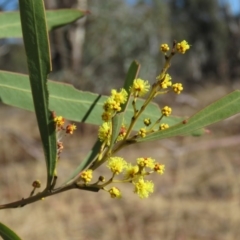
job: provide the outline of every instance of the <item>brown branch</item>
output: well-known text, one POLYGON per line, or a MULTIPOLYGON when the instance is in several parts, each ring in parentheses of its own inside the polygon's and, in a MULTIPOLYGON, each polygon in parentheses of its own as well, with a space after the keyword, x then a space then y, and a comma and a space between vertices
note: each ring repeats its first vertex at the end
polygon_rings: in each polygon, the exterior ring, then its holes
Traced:
POLYGON ((22 207, 26 205, 30 204, 43 199, 50 196, 66 191, 73 189, 78 189, 96 192, 100 190, 99 189, 96 185, 94 186, 83 186, 79 185, 74 182, 70 185, 67 185, 63 187, 60 187, 56 189, 50 191, 45 189, 44 191, 37 194, 33 196, 27 197, 29 198, 24 198, 20 200, 13 202, 1 205, 0 206, 0 210, 3 209, 13 208, 22 207))

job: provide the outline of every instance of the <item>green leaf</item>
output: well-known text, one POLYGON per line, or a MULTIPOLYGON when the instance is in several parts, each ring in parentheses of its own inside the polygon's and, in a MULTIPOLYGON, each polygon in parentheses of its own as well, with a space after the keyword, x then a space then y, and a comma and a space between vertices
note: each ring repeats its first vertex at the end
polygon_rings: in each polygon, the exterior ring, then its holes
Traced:
MULTIPOLYGON (((58 83, 52 81, 48 81, 48 87, 50 95, 49 103, 51 110, 56 112, 57 115, 61 115, 67 119, 78 122, 83 122, 91 124, 100 125, 102 121, 101 117, 103 109, 103 104, 106 100, 107 97, 92 93, 80 91, 68 84, 58 83)), ((27 76, 22 74, 17 74, 9 72, 0 71, 0 99, 3 103, 30 111, 34 111, 29 81, 27 76)), ((134 127, 135 130, 139 130, 139 128, 143 127, 143 120, 148 117, 152 118, 152 122, 156 121, 159 117, 160 111, 157 104, 151 103, 141 117, 134 127)), ((164 122, 167 123, 171 126, 182 121, 184 119, 177 117, 164 118, 164 122)), ((126 114, 124 121, 126 124, 130 120, 133 114, 132 107, 130 104, 126 110, 126 114)), ((139 99, 138 105, 143 103, 143 101, 139 99)))
POLYGON ((46 26, 44 5, 42 0, 19 0, 21 22, 24 42, 27 58, 31 88, 35 111, 38 123, 38 125, 44 150, 47 169, 47 186, 49 187, 53 178, 56 164, 56 158, 57 156, 55 126, 53 119, 52 113, 48 110, 48 104, 47 76, 51 69, 50 52, 48 41, 48 35, 46 26))
POLYGON ((46 11, 46 17, 48 29, 48 31, 50 31, 54 29, 74 22, 80 18, 84 17, 86 14, 87 13, 77 9, 57 9, 59 10, 46 11))
POLYGON ((111 149, 114 144, 116 141, 118 137, 122 123, 123 123, 123 119, 124 115, 123 113, 118 113, 120 114, 116 114, 112 120, 112 133, 111 140, 109 148, 111 149))
MULTIPOLYGON (((58 10, 50 10, 46 11, 46 15, 47 21, 48 31, 49 31, 55 28, 60 27, 73 22, 82 17, 85 16, 85 13, 79 10, 75 9, 60 9, 58 10)), ((0 38, 13 38, 22 37, 21 25, 20 20, 20 13, 18 12, 1 12, 0 15, 0 23, 1 21, 0 30, 0 38)))
POLYGON ((126 103, 121 106, 122 110, 121 112, 124 112, 127 107, 128 104, 130 99, 130 88, 132 85, 134 80, 137 76, 140 68, 140 64, 135 61, 133 61, 129 68, 125 81, 123 88, 125 89, 128 94, 128 99, 126 103))
POLYGON ((194 115, 188 119, 168 129, 158 132, 149 135, 144 138, 138 139, 135 141, 141 142, 157 140, 176 136, 188 134, 194 131, 209 125, 227 118, 236 114, 240 112, 240 91, 237 90, 225 96, 219 100, 213 103, 194 115))
POLYGON ((1 236, 3 240, 21 240, 20 237, 9 228, 5 225, 1 223, 0 224, 0 236, 1 236))

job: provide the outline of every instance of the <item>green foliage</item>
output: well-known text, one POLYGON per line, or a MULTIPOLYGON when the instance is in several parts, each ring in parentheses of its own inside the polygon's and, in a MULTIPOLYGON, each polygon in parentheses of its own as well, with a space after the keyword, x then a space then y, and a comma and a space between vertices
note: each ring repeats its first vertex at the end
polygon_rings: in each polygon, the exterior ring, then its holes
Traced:
POLYGON ((5 225, 1 223, 0 224, 0 236, 1 236, 3 240, 21 240, 14 232, 5 225))
MULTIPOLYGON (((82 11, 75 9, 60 9, 58 10, 50 10, 46 11, 46 19, 48 30, 49 31, 50 31, 58 27, 64 26, 65 25, 71 23, 84 16, 84 14, 82 11)), ((0 29, 0 38, 8 38, 12 37, 16 38, 18 37, 22 37, 22 33, 20 20, 20 16, 19 12, 1 12, 0 15, 0 20, 1 24, 0 29)))
MULTIPOLYGON (((55 111, 57 115, 61 115, 67 119, 74 121, 87 123, 96 125, 100 125, 102 121, 101 116, 103 104, 106 100, 107 97, 94 93, 86 92, 78 90, 71 85, 56 82, 48 80, 49 104, 50 109, 55 111)), ((30 88, 30 84, 27 76, 22 74, 18 74, 10 72, 0 71, 0 98, 3 103, 30 111, 34 111, 32 96, 30 88)), ((147 117, 151 117, 155 121, 159 112, 159 108, 157 104, 151 103, 138 121, 134 129, 137 130, 142 126, 142 120, 147 117)), ((166 120, 169 125, 173 125, 184 119, 177 117, 170 117, 166 120)), ((133 112, 131 106, 128 106, 125 117, 127 122, 130 120, 133 112)), ((142 99, 138 104, 140 105, 143 101, 142 99)))
MULTIPOLYGON (((135 165, 132 165, 121 157, 115 155, 125 147, 135 143, 161 139, 175 136, 192 134, 197 135, 203 132, 202 128, 208 125, 229 117, 240 112, 239 102, 240 98, 240 91, 235 91, 212 104, 189 118, 169 117, 172 110, 167 106, 161 109, 152 102, 158 95, 162 95, 171 91, 179 95, 183 89, 182 84, 178 83, 173 84, 168 72, 173 57, 177 54, 184 54, 190 47, 186 41, 178 42, 174 41, 171 50, 167 44, 161 45, 161 50, 164 56, 165 63, 154 83, 150 85, 148 81, 137 78, 140 66, 137 62, 132 62, 127 74, 123 88, 119 91, 112 89, 110 97, 87 92, 80 91, 69 85, 61 84, 47 80, 48 75, 51 70, 51 62, 46 19, 44 6, 42 0, 19 0, 22 32, 28 64, 29 76, 7 72, 0 71, 0 98, 3 103, 35 112, 45 155, 47 170, 47 187, 42 191, 35 193, 36 188, 42 187, 39 181, 34 181, 30 196, 14 202, 0 205, 0 209, 21 207, 62 192, 73 189, 77 189, 97 192, 101 190, 107 191, 112 198, 121 198, 121 191, 117 188, 107 186, 113 183, 129 183, 133 185, 134 191, 141 198, 147 197, 154 189, 153 182, 144 179, 153 173, 163 174, 165 167, 151 158, 141 157, 137 158, 135 165), (99 125, 98 138, 91 151, 79 164, 76 169, 61 186, 55 187, 57 180, 57 162, 63 148, 63 143, 57 134, 72 134, 76 127, 73 123, 65 127, 63 116, 70 120, 99 125), (91 183, 93 171, 106 162, 112 176, 106 180, 100 175, 97 182, 91 183), (116 176, 122 174, 122 178, 115 180, 116 176), (148 93, 145 99, 138 99, 148 93)), ((0 235, 5 239, 19 239, 13 232, 4 225, 0 224, 0 235)), ((80 15, 76 15, 64 20, 59 18, 54 21, 51 26, 59 26, 77 19, 80 15)), ((16 22, 16 15, 9 15, 16 22)), ((8 31, 3 37, 10 36, 8 31)), ((122 51, 127 57, 127 52, 122 51)), ((158 1, 153 1, 156 5, 158 1)), ((112 2, 113 6, 117 3, 112 2)))
POLYGON ((184 135, 188 133, 195 132, 193 131, 204 127, 227 118, 240 112, 240 103, 239 105, 240 97, 240 91, 235 91, 219 100, 200 111, 191 117, 166 130, 162 132, 154 133, 150 135, 145 138, 139 139, 138 142, 152 141, 176 136, 184 135))
POLYGON ((47 86, 47 76, 51 70, 50 49, 49 50, 47 27, 46 29, 45 13, 43 1, 33 1, 31 0, 25 1, 19 0, 20 10, 20 14, 22 26, 23 37, 27 58, 29 72, 29 76, 34 106, 45 155, 45 157, 47 168, 47 187, 49 188, 52 182, 56 165, 57 152, 55 127, 52 114, 49 109, 49 100, 47 86))

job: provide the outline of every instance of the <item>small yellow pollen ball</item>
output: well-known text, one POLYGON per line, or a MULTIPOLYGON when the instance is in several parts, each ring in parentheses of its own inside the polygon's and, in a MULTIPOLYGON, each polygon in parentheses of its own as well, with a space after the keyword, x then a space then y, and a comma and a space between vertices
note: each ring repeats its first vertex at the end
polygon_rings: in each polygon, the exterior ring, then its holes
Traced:
POLYGON ((181 83, 176 83, 172 85, 172 87, 173 91, 177 94, 179 94, 183 91, 183 87, 181 83))
POLYGON ((159 130, 164 130, 169 128, 169 125, 164 123, 162 123, 159 128, 159 130))
POLYGON ((170 48, 169 48, 168 44, 161 44, 160 46, 160 50, 165 53, 165 52, 169 51, 170 48))
POLYGON ((138 131, 138 135, 142 137, 142 138, 146 137, 147 132, 146 128, 142 128, 138 131))
POLYGON ((163 107, 161 111, 163 115, 167 117, 168 116, 171 114, 172 110, 170 107, 166 106, 164 108, 163 107))
POLYGON ((119 189, 115 187, 111 187, 113 188, 109 189, 108 193, 109 192, 111 196, 111 198, 121 198, 122 197, 121 193, 119 189))
POLYGON ((187 43, 188 42, 184 40, 181 42, 176 44, 178 45, 176 47, 178 52, 184 54, 190 47, 191 46, 187 43))
POLYGON ((81 178, 85 183, 89 183, 92 179, 93 175, 93 171, 90 169, 87 170, 82 172, 80 176, 81 178))
POLYGON ((145 95, 149 90, 150 89, 150 85, 149 85, 148 81, 143 80, 139 78, 138 78, 136 79, 135 79, 131 88, 131 92, 133 95, 133 96, 137 97, 145 95))

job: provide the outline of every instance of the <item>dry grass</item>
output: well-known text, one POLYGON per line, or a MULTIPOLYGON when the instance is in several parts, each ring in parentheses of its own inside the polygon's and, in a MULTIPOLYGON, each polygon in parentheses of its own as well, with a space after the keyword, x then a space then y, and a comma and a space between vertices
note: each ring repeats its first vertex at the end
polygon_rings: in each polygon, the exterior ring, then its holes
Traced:
MULTIPOLYGON (((141 200, 133 194, 130 186, 120 186, 124 193, 124 198, 120 200, 113 200, 104 192, 95 193, 80 191, 70 191, 21 208, 0 211, 0 217, 1 221, 14 229, 24 240, 63 239, 79 240, 83 239, 124 240, 132 239, 145 240, 155 240, 159 239, 170 240, 231 240, 240 239, 240 188, 239 184, 240 180, 240 132, 239 116, 210 127, 212 133, 199 138, 190 137, 169 139, 125 149, 121 154, 129 159, 133 159, 141 155, 154 157, 166 165, 166 172, 163 176, 154 177, 155 183, 155 192, 148 200, 141 200)), ((0 180, 1 194, 1 203, 17 200, 30 194, 32 180, 39 179, 43 182, 45 177, 45 167, 34 115, 24 111, 1 106, 0 110, 1 128, 0 166, 1 170, 0 180)), ((58 172, 60 177, 59 181, 63 181, 87 152, 94 140, 92 129, 85 129, 83 134, 79 129, 76 135, 67 141, 58 172)), ((195 98, 200 99, 197 109, 212 99, 205 97, 214 95, 211 92, 204 96, 199 95, 195 98)), ((181 108, 186 114, 194 111, 185 103, 181 108)), ((105 170, 100 168, 99 173, 103 174, 105 170)), ((219 96, 224 94, 220 91, 219 96)), ((215 94, 214 99, 218 98, 215 94)))

